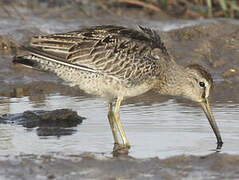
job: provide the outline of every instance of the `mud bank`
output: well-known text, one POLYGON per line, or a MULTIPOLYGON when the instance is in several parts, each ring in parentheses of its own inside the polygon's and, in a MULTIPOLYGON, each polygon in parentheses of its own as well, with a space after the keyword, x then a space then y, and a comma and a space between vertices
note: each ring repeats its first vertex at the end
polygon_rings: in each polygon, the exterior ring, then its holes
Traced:
POLYGON ((48 155, 34 156, 36 155, 22 155, 15 157, 2 157, 0 161, 0 178, 10 180, 18 179, 19 180, 29 180, 36 179, 34 180, 50 179, 63 180, 94 179, 111 180, 115 179, 120 180, 133 179, 142 180, 149 179, 147 180, 170 179, 174 180, 183 179, 193 179, 197 180, 202 179, 204 180, 209 179, 221 180, 226 179, 239 179, 239 157, 226 154, 215 153, 205 156, 197 157, 199 156, 178 156, 165 159, 154 158, 144 159, 136 159, 129 157, 120 158, 94 157, 96 156, 88 153, 80 155, 73 155, 70 157, 64 157, 48 155))

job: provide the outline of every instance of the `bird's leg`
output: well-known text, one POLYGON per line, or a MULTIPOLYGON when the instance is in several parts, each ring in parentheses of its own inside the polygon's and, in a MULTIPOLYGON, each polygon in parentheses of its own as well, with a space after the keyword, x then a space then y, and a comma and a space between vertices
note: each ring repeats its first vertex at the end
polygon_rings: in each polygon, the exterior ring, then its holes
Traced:
POLYGON ((115 125, 115 121, 114 114, 112 108, 112 103, 109 103, 108 106, 108 119, 110 124, 114 139, 115 144, 119 144, 118 138, 115 125))
POLYGON ((127 147, 128 148, 130 148, 129 142, 126 136, 122 125, 120 121, 120 116, 119 112, 121 103, 123 99, 122 98, 118 98, 115 105, 114 113, 115 121, 117 125, 119 131, 123 141, 123 145, 127 147))

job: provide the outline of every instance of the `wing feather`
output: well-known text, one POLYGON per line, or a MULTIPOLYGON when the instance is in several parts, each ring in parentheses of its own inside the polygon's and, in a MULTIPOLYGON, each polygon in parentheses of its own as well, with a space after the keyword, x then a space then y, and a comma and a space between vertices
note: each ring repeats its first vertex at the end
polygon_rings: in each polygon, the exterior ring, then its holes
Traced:
POLYGON ((153 75, 160 66, 157 59, 151 55, 151 51, 156 48, 161 50, 161 56, 167 57, 169 56, 166 48, 162 42, 159 35, 156 32, 146 28, 140 27, 143 32, 117 26, 97 26, 90 28, 86 28, 79 31, 43 36, 38 36, 33 38, 31 44, 32 48, 37 48, 40 53, 60 61, 66 62, 75 65, 79 65, 87 68, 91 70, 105 74, 112 75, 117 78, 136 79, 141 80, 153 75))

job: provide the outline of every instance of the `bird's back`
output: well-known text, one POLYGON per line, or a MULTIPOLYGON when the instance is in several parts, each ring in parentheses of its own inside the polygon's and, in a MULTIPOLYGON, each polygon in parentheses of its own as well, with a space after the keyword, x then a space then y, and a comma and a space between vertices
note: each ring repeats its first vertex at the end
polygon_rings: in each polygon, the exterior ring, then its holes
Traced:
POLYGON ((31 65, 46 71, 52 71, 66 81, 70 81, 74 79, 74 82, 78 81, 78 85, 94 83, 98 85, 84 88, 82 89, 99 89, 100 83, 104 83, 106 80, 105 88, 114 82, 117 84, 121 84, 122 88, 132 88, 139 87, 141 89, 137 94, 147 90, 144 84, 146 83, 150 84, 159 71, 163 61, 170 60, 168 53, 158 34, 152 30, 140 27, 142 31, 138 31, 118 26, 96 26, 89 28, 85 28, 79 31, 42 36, 37 36, 32 39, 30 46, 25 48, 29 51, 28 55, 17 59, 16 62, 23 62, 27 59, 31 61, 31 65), (157 49, 157 59, 153 54, 154 49, 157 49), (144 88, 141 87, 142 84, 144 88))

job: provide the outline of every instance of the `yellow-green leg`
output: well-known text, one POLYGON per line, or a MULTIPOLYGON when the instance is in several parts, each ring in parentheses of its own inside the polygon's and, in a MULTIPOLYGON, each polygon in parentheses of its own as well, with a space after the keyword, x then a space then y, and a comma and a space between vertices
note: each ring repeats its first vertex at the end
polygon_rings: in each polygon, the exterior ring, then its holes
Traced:
POLYGON ((115 144, 119 144, 118 138, 115 125, 115 121, 114 114, 112 108, 112 103, 109 103, 108 106, 108 117, 111 128, 113 135, 115 143, 115 144))
POLYGON ((123 145, 124 145, 129 148, 130 148, 130 145, 128 140, 125 134, 125 132, 122 125, 120 121, 120 113, 119 115, 120 107, 121 103, 123 99, 122 98, 118 98, 115 105, 114 114, 115 119, 114 119, 119 131, 123 141, 123 145))

